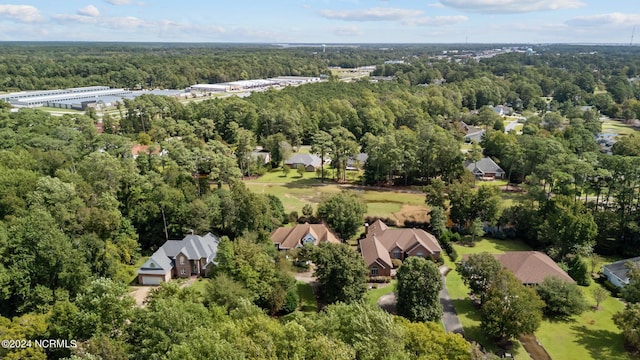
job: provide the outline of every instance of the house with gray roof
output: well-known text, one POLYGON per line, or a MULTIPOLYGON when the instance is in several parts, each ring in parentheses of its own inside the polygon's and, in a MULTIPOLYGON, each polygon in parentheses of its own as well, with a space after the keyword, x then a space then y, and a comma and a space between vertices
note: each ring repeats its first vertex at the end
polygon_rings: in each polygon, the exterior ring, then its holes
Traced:
POLYGON ((640 267, 640 257, 633 258, 622 260, 609 264, 605 265, 603 268, 603 273, 612 284, 619 288, 621 288, 628 284, 629 284, 630 279, 628 274, 629 266, 633 266, 640 267))
POLYGON ((138 283, 142 285, 157 285, 176 277, 183 278, 191 276, 203 276, 207 274, 215 264, 215 259, 220 238, 208 232, 205 236, 200 236, 191 234, 180 240, 168 240, 142 265, 138 271, 138 283))
MULTIPOLYGON (((305 171, 311 172, 315 171, 322 166, 321 158, 314 154, 300 153, 296 153, 284 162, 285 165, 293 169, 297 169, 300 164, 305 168, 305 171)), ((324 163, 327 163, 326 159, 324 163)))
POLYGON ((469 160, 465 161, 464 166, 467 170, 471 172, 476 178, 488 180, 499 179, 505 178, 505 171, 489 157, 485 157, 477 161, 473 161, 469 160))

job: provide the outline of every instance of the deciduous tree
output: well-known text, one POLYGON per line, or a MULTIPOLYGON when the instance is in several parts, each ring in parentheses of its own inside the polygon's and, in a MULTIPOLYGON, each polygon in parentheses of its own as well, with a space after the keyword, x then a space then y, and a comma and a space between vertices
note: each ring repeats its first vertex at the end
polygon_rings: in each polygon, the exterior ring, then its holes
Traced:
POLYGON ((398 282, 395 289, 398 314, 414 322, 439 321, 442 315, 442 306, 439 301, 439 293, 442 288, 442 281, 440 271, 434 263, 423 258, 417 257, 410 257, 402 263, 397 272, 397 278, 398 282))

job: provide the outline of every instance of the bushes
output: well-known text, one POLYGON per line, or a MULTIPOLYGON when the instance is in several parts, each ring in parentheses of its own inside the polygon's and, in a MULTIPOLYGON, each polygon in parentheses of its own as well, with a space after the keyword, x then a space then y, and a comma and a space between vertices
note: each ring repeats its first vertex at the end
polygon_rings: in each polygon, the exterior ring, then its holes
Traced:
POLYGON ((385 276, 374 276, 369 278, 368 282, 373 283, 390 283, 391 281, 391 277, 385 276))
POLYGON ((402 264, 402 260, 398 259, 395 259, 395 258, 391 260, 393 267, 396 268, 400 267, 402 264))
POLYGON ((452 245, 450 239, 455 235, 457 236, 457 240, 459 240, 460 236, 458 233, 453 234, 452 232, 448 231, 446 231, 438 240, 442 249, 446 252, 450 259, 454 262, 458 259, 458 255, 456 251, 452 245))
MULTIPOLYGON (((365 216, 365 222, 368 224, 372 224, 378 220, 380 220, 385 224, 388 226, 392 227, 396 227, 397 226, 397 222, 395 219, 387 217, 386 218, 380 217, 371 216, 367 216, 366 218, 365 216)), ((405 223, 405 228, 406 226, 406 221, 405 223)))
POLYGON ((583 286, 587 286, 590 284, 591 280, 590 274, 588 270, 587 264, 585 262, 580 256, 576 255, 570 261, 568 265, 568 273, 579 285, 583 286))

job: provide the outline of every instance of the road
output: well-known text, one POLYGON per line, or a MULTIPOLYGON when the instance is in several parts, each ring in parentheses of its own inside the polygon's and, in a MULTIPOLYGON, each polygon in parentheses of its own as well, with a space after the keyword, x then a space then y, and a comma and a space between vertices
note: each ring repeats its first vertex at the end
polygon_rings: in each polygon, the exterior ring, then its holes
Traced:
POLYGON ((515 120, 509 123, 505 126, 505 133, 509 133, 509 131, 514 130, 517 126, 519 124, 517 120, 515 120))

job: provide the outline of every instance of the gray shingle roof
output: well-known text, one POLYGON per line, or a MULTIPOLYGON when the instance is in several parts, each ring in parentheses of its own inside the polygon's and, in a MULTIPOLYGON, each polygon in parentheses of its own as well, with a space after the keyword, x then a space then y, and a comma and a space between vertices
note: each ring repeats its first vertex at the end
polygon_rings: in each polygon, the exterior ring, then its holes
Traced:
POLYGON ((321 167, 321 159, 316 155, 312 154, 300 153, 295 154, 285 161, 285 165, 299 164, 303 164, 305 167, 311 165, 315 167, 321 167))
POLYGON ((494 173, 498 174, 500 173, 504 173, 504 170, 489 157, 485 157, 476 162, 470 161, 465 161, 465 167, 474 174, 478 171, 483 174, 488 173, 494 173))
POLYGON ((634 263, 638 266, 640 266, 640 257, 633 258, 622 260, 609 264, 605 265, 604 268, 606 268, 612 273, 624 282, 627 283, 629 280, 627 268, 627 263, 634 263))
POLYGON ((142 265, 137 274, 165 274, 171 271, 173 267, 173 260, 178 254, 183 253, 190 260, 206 259, 205 267, 210 263, 215 263, 214 260, 217 253, 219 238, 209 232, 205 236, 191 235, 186 236, 183 240, 168 240, 142 265))

